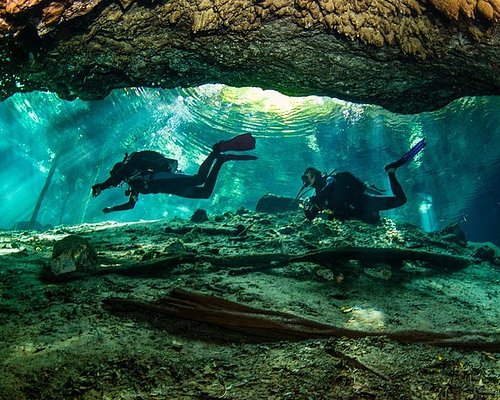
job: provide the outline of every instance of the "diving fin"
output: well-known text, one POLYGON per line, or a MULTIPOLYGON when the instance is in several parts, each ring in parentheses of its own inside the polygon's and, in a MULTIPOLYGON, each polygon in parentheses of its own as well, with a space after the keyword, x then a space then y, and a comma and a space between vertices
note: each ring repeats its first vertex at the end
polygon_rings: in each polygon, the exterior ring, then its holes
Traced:
POLYGON ((385 170, 387 171, 391 169, 396 169, 403 165, 404 165, 412 160, 418 153, 424 149, 427 143, 425 138, 423 138, 398 160, 385 166, 385 170))
POLYGON ((230 151, 244 151, 251 150, 255 149, 255 138, 249 133, 245 133, 228 140, 219 142, 213 146, 213 150, 221 152, 230 151))

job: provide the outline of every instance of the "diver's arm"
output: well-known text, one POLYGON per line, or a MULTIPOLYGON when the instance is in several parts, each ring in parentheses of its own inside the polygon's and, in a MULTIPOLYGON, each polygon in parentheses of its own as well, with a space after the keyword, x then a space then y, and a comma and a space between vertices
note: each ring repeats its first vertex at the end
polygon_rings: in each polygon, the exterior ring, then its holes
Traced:
POLYGON ((123 180, 116 176, 110 176, 109 178, 102 183, 100 185, 102 190, 106 189, 112 186, 115 187, 119 185, 123 180))
POLYGON ((304 207, 304 212, 307 219, 312 220, 324 209, 326 205, 326 201, 331 191, 334 188, 335 178, 331 176, 326 179, 325 186, 319 190, 316 190, 316 195, 309 198, 308 206, 304 207))
POLYGON ((121 179, 113 176, 112 176, 105 180, 104 182, 95 184, 92 188, 92 195, 95 197, 99 195, 102 191, 103 190, 108 189, 108 188, 113 186, 114 187, 118 186, 122 181, 121 179))
POLYGON ((307 199, 303 206, 304 212, 305 215, 308 220, 312 220, 319 214, 322 209, 320 205, 318 204, 316 200, 316 196, 311 196, 311 197, 307 199))
POLYGON ((309 207, 304 208, 304 212, 305 216, 308 220, 313 220, 319 213, 321 211, 319 207, 315 204, 311 203, 309 206, 309 207))
POLYGON ((117 211, 123 211, 133 209, 138 199, 138 195, 136 192, 132 192, 130 195, 128 202, 127 202, 123 204, 111 207, 107 207, 102 210, 106 214, 117 211))

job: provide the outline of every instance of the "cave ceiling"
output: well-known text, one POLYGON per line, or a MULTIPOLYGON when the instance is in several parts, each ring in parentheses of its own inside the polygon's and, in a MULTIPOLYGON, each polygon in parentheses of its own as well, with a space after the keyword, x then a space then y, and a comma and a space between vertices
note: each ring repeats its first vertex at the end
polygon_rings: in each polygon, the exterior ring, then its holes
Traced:
POLYGON ((178 0, 162 1, 56 0, 2 0, 0 7, 0 99, 5 99, 17 92, 40 90, 55 92, 62 98, 92 100, 103 98, 115 88, 138 86, 167 88, 196 86, 207 83, 221 83, 237 87, 252 86, 277 90, 290 96, 324 95, 351 101, 380 105, 393 112, 412 113, 438 109, 458 97, 500 94, 500 0, 178 0))

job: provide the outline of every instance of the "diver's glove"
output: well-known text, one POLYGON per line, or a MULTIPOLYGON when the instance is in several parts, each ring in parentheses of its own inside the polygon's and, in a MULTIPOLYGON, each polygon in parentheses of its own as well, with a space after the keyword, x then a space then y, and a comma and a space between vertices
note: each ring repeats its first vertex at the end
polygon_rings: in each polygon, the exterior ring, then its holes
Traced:
POLYGON ((316 197, 312 196, 305 201, 304 201, 303 205, 304 213, 307 219, 311 220, 315 218, 319 213, 321 210, 319 206, 315 203, 316 197))
POLYGON ((316 197, 314 196, 310 196, 312 197, 309 197, 298 199, 298 203, 300 208, 305 209, 315 206, 316 202, 316 197))
POLYGON ((102 188, 100 184, 94 184, 96 185, 92 186, 92 195, 93 197, 97 197, 102 191, 102 188))
POLYGON ((301 198, 299 199, 297 199, 298 206, 301 210, 302 209, 308 208, 309 202, 309 198, 304 198, 306 199, 301 198))

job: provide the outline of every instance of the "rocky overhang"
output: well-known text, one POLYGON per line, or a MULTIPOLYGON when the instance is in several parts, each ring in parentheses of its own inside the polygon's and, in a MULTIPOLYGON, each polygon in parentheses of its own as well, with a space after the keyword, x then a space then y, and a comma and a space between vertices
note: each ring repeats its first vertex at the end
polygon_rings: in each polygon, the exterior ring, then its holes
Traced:
POLYGON ((440 108, 456 98, 467 96, 500 94, 500 37, 499 32, 500 0, 172 0, 168 1, 88 0, 4 0, 0 6, 0 99, 5 99, 17 92, 40 90, 55 92, 62 98, 92 100, 103 98, 116 88, 139 86, 168 88, 196 86, 207 83, 222 83, 236 87, 251 86, 277 90, 291 96, 324 95, 356 102, 377 104, 397 113, 416 113, 440 108))

